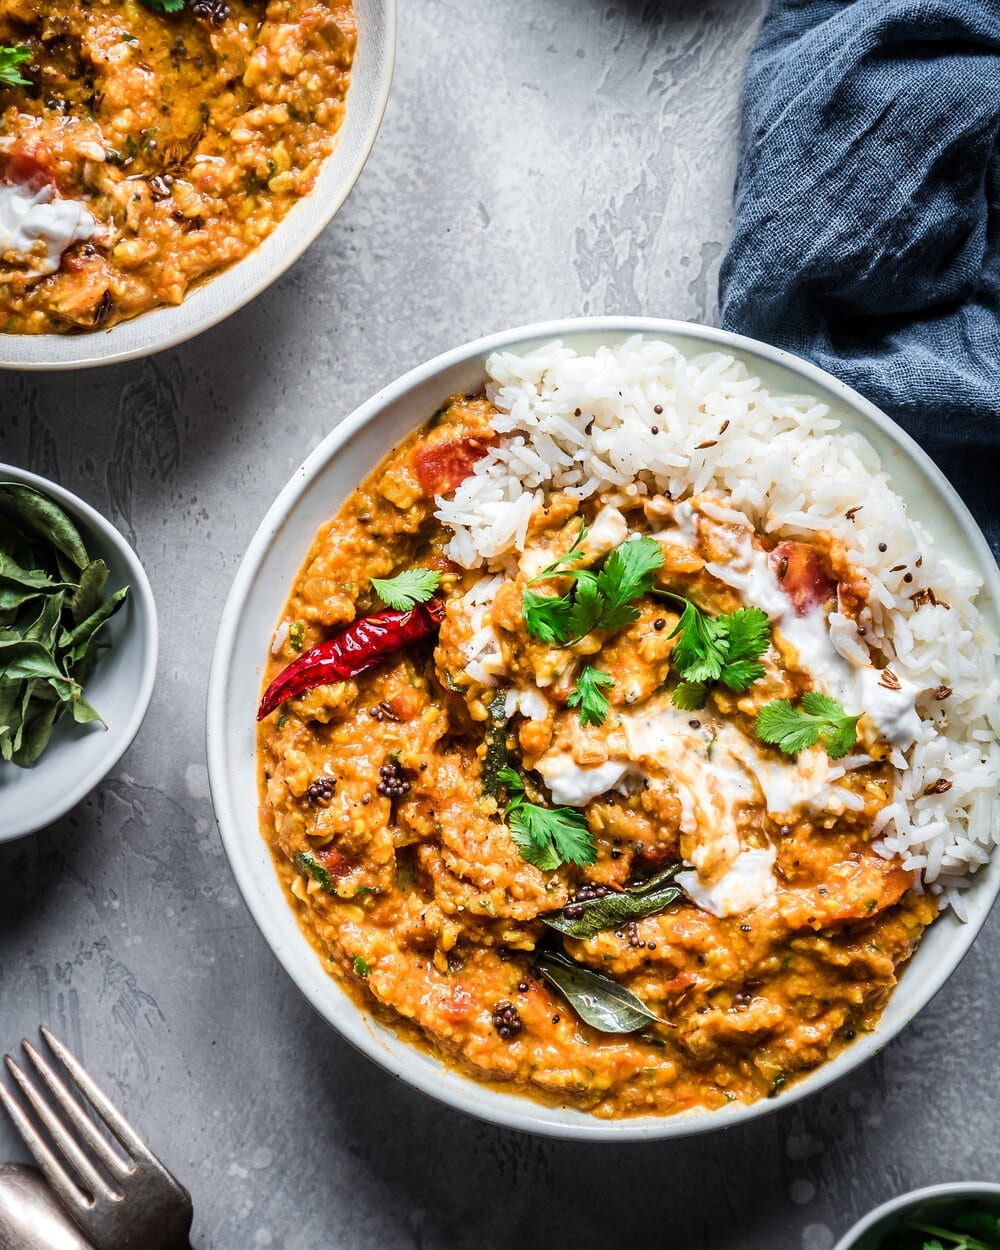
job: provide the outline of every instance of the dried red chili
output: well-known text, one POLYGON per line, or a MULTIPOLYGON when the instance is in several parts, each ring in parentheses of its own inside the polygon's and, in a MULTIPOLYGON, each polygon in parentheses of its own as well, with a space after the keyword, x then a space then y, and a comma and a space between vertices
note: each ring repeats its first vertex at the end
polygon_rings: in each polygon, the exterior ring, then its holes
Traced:
POLYGON ((281 672, 267 688, 259 706, 257 720, 263 719, 283 702, 319 685, 350 679, 363 673, 388 656, 431 635, 439 627, 444 615, 444 604, 439 598, 406 610, 387 609, 359 618, 336 635, 305 652, 281 672))

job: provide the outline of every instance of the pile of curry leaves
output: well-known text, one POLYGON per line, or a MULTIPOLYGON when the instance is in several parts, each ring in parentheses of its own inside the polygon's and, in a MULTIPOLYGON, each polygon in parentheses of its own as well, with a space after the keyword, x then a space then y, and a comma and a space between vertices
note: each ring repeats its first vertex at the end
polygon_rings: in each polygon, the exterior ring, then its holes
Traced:
POLYGON ((22 484, 0 482, 0 758, 26 768, 34 764, 48 745, 55 723, 67 712, 79 724, 100 721, 100 716, 82 695, 104 645, 100 639, 101 629, 126 599, 127 586, 106 597, 109 568, 103 560, 91 558, 75 525, 63 510, 49 498, 22 484))

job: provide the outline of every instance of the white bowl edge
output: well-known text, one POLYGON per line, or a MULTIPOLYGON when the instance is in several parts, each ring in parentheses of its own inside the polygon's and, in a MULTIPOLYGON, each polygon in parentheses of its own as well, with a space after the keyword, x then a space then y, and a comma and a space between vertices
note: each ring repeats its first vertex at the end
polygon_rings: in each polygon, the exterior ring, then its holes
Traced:
MULTIPOLYGON (((207 719, 209 774, 218 823, 233 872, 253 918, 287 972, 311 1004, 353 1044, 392 1073, 447 1104, 500 1125, 538 1134, 586 1140, 650 1140, 713 1131, 762 1116, 826 1087, 879 1051, 936 993, 970 947, 1000 888, 1000 862, 993 860, 967 897, 970 920, 964 925, 947 913, 928 931, 914 960, 924 959, 918 994, 916 977, 904 975, 878 1030, 857 1040, 833 1060, 799 1080, 777 1099, 671 1116, 603 1121, 573 1109, 554 1108, 479 1084, 405 1043, 364 1015, 323 968, 288 907, 257 826, 253 720, 264 650, 292 581, 322 519, 301 538, 259 638, 253 671, 236 683, 231 676, 233 657, 259 568, 284 535, 291 511, 302 503, 322 469, 363 438, 366 427, 381 412, 401 437, 430 413, 447 394, 481 385, 485 356, 497 349, 529 350, 532 345, 561 338, 581 347, 638 333, 687 341, 687 349, 716 347, 745 356, 753 371, 789 371, 844 409, 835 415, 875 427, 877 448, 894 479, 907 467, 931 481, 942 503, 936 538, 943 528, 965 546, 964 556, 985 580, 979 602, 995 631, 1000 600, 1000 577, 989 548, 970 513, 941 472, 909 436, 867 400, 820 369, 781 350, 717 329, 665 319, 614 316, 551 321, 492 334, 433 358, 380 391, 337 426, 308 457, 274 501, 247 549, 223 612, 209 680, 207 719), (236 751, 253 780, 253 814, 239 808, 230 768, 236 751), (392 411, 406 400, 424 414, 406 424, 392 411), (241 711, 233 708, 237 684, 243 697, 241 711), (236 729, 241 714, 248 721, 249 731, 236 729)), ((356 483, 381 457, 359 464, 351 480, 356 483)), ((331 515, 343 500, 330 498, 325 516, 331 515)))

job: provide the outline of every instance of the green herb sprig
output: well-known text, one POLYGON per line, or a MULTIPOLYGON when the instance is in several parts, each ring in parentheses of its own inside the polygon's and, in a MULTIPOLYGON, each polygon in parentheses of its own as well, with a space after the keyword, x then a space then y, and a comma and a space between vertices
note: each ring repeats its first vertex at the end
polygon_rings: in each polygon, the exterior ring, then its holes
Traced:
POLYGON ((590 664, 586 664, 578 675, 574 689, 567 698, 568 707, 580 709, 580 723, 585 726, 589 724, 601 725, 605 722, 611 704, 605 690, 615 686, 614 678, 608 673, 590 664))
POLYGON ((504 813, 512 836, 524 859, 543 871, 553 871, 566 862, 583 866, 595 863, 597 852, 583 812, 567 807, 547 808, 527 800, 524 782, 517 772, 509 767, 499 771, 499 780, 507 788, 508 800, 504 813))
POLYGON ((0 498, 10 510, 0 509, 0 758, 25 768, 35 764, 48 744, 56 722, 67 712, 77 724, 99 721, 101 717, 82 695, 103 646, 100 635, 105 624, 120 608, 128 593, 126 586, 105 598, 110 570, 103 560, 90 558, 80 534, 66 512, 46 496, 20 483, 0 483, 0 498))
POLYGON ((0 46, 0 85, 17 86, 26 86, 31 85, 30 80, 22 76, 18 67, 32 59, 31 49, 23 44, 16 46, 0 46))
POLYGON ((656 591, 684 605, 679 621, 669 637, 678 639, 671 654, 671 661, 681 680, 674 692, 673 703, 684 710, 697 710, 704 706, 710 683, 718 681, 736 693, 744 693, 756 681, 765 675, 765 667, 758 661, 770 644, 770 623, 766 614, 757 607, 741 608, 732 613, 711 616, 685 597, 666 591, 656 591))
POLYGON ((838 701, 818 691, 811 691, 802 696, 801 707, 797 708, 788 700, 775 700, 761 707, 756 716, 755 729, 761 741, 778 746, 784 754, 795 755, 820 743, 831 758, 838 759, 847 754, 857 741, 857 727, 860 716, 849 716, 838 701))
POLYGON ((571 566, 583 556, 582 548, 587 535, 586 527, 582 526, 573 546, 532 580, 522 593, 522 613, 528 634, 550 646, 569 646, 579 641, 597 628, 609 632, 633 623, 640 615, 635 603, 652 589, 656 572, 665 560, 660 546, 653 538, 643 537, 627 540, 610 550, 599 572, 571 566), (548 595, 532 590, 533 586, 556 577, 569 577, 573 582, 563 595, 548 595))
POLYGON ((409 568, 388 579, 372 578, 370 584, 383 601, 391 608, 398 610, 407 610, 418 604, 430 600, 440 584, 440 575, 438 571, 422 568, 409 568))
POLYGON ((163 13, 175 13, 181 11, 185 6, 185 0, 141 0, 145 7, 154 12, 163 13))

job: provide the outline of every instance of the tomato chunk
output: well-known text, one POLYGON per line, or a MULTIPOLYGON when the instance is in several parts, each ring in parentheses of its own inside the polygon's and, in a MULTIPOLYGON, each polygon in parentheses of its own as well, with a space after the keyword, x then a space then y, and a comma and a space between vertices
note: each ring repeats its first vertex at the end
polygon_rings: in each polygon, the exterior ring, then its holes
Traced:
POLYGON ((7 152, 3 165, 3 176, 7 181, 24 186, 36 191, 46 184, 55 186, 54 170, 55 159, 50 149, 43 143, 33 143, 13 147, 7 152))
POLYGON ((316 859, 332 879, 338 879, 347 875, 356 866, 354 862, 340 851, 332 848, 319 849, 314 853, 316 859))
POLYGON ((792 541, 782 541, 772 551, 768 559, 785 592, 792 601, 797 615, 805 616, 817 607, 836 597, 838 583, 829 573, 819 552, 807 543, 792 541))
POLYGON ((415 467, 422 491, 429 497, 448 493, 456 489, 463 480, 472 473, 475 463, 487 453, 488 444, 480 439, 469 437, 463 437, 449 441, 442 442, 417 449, 414 458, 415 467))

